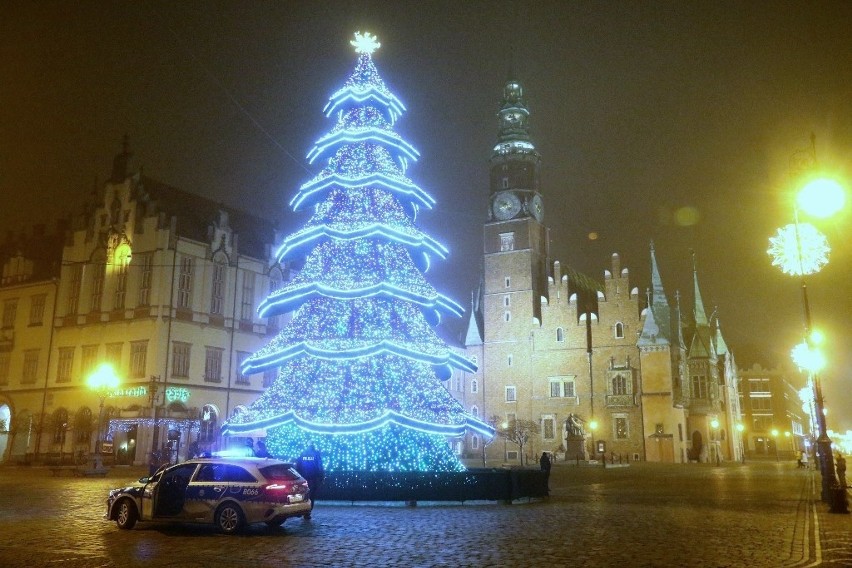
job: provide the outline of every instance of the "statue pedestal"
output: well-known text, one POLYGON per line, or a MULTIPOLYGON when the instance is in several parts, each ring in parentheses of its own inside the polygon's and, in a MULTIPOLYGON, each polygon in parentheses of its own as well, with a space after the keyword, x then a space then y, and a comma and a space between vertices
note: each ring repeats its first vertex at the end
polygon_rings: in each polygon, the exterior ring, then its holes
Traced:
POLYGON ((577 440, 568 439, 566 443, 566 452, 565 457, 566 461, 571 461, 575 460, 588 461, 589 457, 584 439, 575 439, 577 440))

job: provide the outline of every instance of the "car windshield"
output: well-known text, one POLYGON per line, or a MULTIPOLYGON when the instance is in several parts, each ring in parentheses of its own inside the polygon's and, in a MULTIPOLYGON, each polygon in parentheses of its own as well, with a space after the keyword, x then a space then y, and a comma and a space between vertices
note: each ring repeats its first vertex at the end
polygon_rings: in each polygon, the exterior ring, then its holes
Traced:
POLYGON ((264 466, 259 468, 260 472, 269 480, 274 481, 292 481, 300 479, 300 476, 296 470, 289 464, 276 464, 264 466))

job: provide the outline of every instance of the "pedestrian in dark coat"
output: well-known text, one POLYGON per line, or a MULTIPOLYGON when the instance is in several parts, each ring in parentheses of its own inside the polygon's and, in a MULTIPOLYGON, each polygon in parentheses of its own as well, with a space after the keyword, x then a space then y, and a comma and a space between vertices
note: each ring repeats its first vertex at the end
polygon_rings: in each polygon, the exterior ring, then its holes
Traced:
MULTIPOLYGON (((297 460, 296 465, 297 471, 307 480, 309 488, 311 501, 311 510, 312 512, 321 485, 324 478, 324 469, 320 452, 313 443, 310 443, 297 460)), ((310 519, 312 514, 308 513, 304 519, 310 519)))

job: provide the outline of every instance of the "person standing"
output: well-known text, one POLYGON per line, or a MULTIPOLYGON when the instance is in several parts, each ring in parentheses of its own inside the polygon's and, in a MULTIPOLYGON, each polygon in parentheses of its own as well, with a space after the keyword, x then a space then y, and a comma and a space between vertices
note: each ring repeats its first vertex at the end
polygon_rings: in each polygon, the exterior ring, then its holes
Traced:
POLYGON ((846 461, 842 454, 838 453, 835 460, 835 467, 838 479, 839 485, 842 489, 847 487, 846 476, 846 461))
MULTIPOLYGON (((324 470, 321 454, 312 441, 298 458, 296 464, 297 471, 306 479, 308 483, 311 502, 311 511, 313 510, 319 490, 324 478, 324 470)), ((310 511, 304 518, 309 519, 312 517, 310 511)))
POLYGON ((269 453, 263 440, 258 440, 256 443, 256 448, 253 454, 257 457, 266 458, 272 457, 270 453, 269 453))
POLYGON ((552 463, 549 454, 546 452, 542 452, 539 462, 540 464, 541 471, 545 473, 545 482, 549 495, 549 477, 552 463))

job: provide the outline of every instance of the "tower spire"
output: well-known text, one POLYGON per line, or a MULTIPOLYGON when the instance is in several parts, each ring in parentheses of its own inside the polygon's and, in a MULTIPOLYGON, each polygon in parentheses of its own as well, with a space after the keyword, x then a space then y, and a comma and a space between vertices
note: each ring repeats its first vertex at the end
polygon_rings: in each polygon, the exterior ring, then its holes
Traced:
POLYGON ((651 274, 652 284, 649 297, 649 303, 645 321, 637 345, 641 347, 653 344, 658 345, 671 345, 671 311, 666 298, 655 255, 654 244, 652 240, 650 244, 651 274))
POLYGON ((696 326, 708 326, 709 322, 705 311, 698 283, 696 255, 694 250, 692 251, 693 267, 694 295, 695 299, 694 311, 694 315, 696 326))

